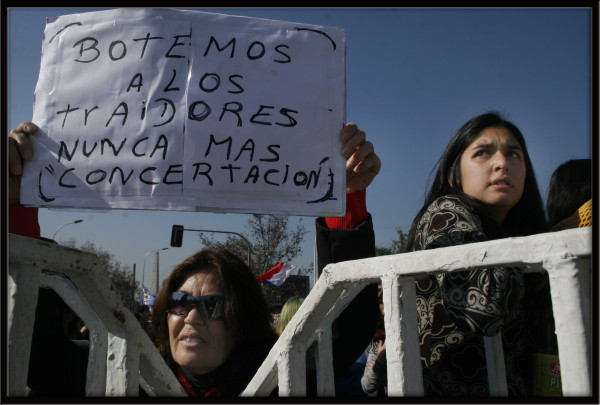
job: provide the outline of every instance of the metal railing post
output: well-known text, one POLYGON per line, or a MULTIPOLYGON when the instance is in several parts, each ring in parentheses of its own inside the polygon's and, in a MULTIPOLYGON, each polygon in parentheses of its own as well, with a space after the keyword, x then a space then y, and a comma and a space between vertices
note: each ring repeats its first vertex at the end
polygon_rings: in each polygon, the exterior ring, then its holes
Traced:
POLYGON ((508 389, 503 347, 502 342, 502 336, 500 332, 495 336, 483 336, 486 358, 490 396, 495 397, 504 397, 508 396, 508 389))
POLYGON ((10 263, 8 270, 8 281, 6 301, 7 305, 8 325, 8 366, 10 371, 7 376, 8 382, 8 396, 27 396, 27 383, 31 344, 37 303, 41 271, 33 266, 25 263, 10 263))
POLYGON ((317 348, 315 361, 317 378, 317 396, 330 397, 335 396, 335 382, 333 369, 332 342, 332 334, 331 329, 327 328, 328 329, 319 329, 316 331, 317 339, 317 348))
POLYGON ((284 397, 302 397, 306 396, 306 353, 302 346, 297 348, 289 344, 280 354, 277 362, 279 379, 279 396, 284 397))
POLYGON ((563 396, 588 396, 592 395, 591 334, 591 268, 589 260, 579 261, 574 258, 567 260, 547 260, 543 266, 549 270, 550 285, 560 363, 563 396))
POLYGON ((386 349, 388 388, 388 396, 423 396, 423 385, 419 344, 415 281, 413 277, 400 277, 396 275, 382 278, 384 317, 386 336, 386 349))

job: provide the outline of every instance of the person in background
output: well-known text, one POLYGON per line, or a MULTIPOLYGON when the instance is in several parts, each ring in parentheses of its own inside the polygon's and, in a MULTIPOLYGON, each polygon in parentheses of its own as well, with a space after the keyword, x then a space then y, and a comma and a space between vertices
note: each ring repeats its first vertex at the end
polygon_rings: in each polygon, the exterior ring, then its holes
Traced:
POLYGON ((385 340, 381 339, 377 340, 375 337, 365 352, 367 353, 366 363, 361 380, 361 386, 363 391, 370 397, 387 397, 387 360, 385 346, 385 340))
MULTIPOLYGON (((517 127, 494 112, 475 117, 463 125, 451 139, 440 160, 434 180, 423 205, 414 220, 407 239, 407 252, 445 247, 514 236, 523 236, 547 231, 547 227, 543 205, 524 137, 517 127)), ((528 396, 531 392, 531 358, 529 337, 528 310, 525 297, 525 276, 518 266, 456 272, 449 272, 418 278, 416 282, 422 369, 426 396, 490 396, 483 337, 501 334, 503 346, 509 396, 528 396)))
POLYGON ((382 288, 379 284, 378 296, 380 313, 376 332, 366 351, 366 363, 361 380, 361 388, 368 396, 375 397, 383 397, 387 396, 387 361, 385 345, 385 336, 384 309, 382 297, 382 288))
POLYGON ((548 225, 553 231, 579 227, 591 226, 591 216, 592 164, 591 159, 574 159, 563 163, 553 173, 550 181, 547 202, 546 206, 548 218, 548 225))
POLYGON ((277 334, 281 335, 283 331, 294 315, 300 307, 305 298, 299 297, 292 297, 286 301, 282 308, 281 313, 279 319, 275 328, 277 334))
POLYGON ((142 305, 139 309, 134 312, 134 314, 136 318, 139 322, 141 327, 146 331, 148 331, 150 327, 151 321, 151 311, 149 306, 147 305, 142 305))
POLYGON ((360 381, 364 372, 367 358, 366 354, 363 350, 361 354, 342 376, 336 379, 335 384, 336 397, 349 397, 353 398, 360 397, 365 397, 366 395, 362 389, 360 381))

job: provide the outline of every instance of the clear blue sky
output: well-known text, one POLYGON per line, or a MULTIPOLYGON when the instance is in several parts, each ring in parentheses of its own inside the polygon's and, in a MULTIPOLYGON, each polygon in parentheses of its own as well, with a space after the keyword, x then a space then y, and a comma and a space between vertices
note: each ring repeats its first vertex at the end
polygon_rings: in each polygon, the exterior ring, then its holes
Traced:
MULTIPOLYGON (((366 131, 382 161, 382 170, 367 192, 367 205, 374 218, 377 246, 386 246, 395 236, 397 226, 407 232, 414 216, 421 207, 431 171, 453 133, 470 118, 491 109, 504 112, 525 135, 544 201, 551 173, 561 163, 570 159, 591 157, 591 119, 591 61, 592 10, 588 8, 539 8, 495 9, 491 8, 331 9, 212 9, 205 11, 339 27, 346 31, 347 117, 366 131)), ((128 266, 137 263, 137 280, 141 279, 144 257, 148 251, 169 246, 171 225, 180 224, 186 227, 242 232, 249 216, 238 214, 221 214, 116 210, 108 211, 40 209, 41 236, 52 237, 60 225, 82 218, 84 222, 63 227, 57 235, 58 242, 74 237, 81 242, 89 240, 114 254, 115 259, 128 266)), ((8 9, 8 130, 31 118, 34 91, 38 76, 45 17, 90 11, 94 9, 32 8, 8 9)), ((172 248, 160 253, 161 278, 165 277, 175 265, 201 247, 195 234, 186 231, 182 248, 172 248)), ((292 264, 307 266, 313 262, 314 218, 303 217, 307 230, 302 257, 292 264)), ((150 280, 154 254, 146 259, 146 282, 150 280)), ((292 226, 299 218, 292 217, 292 226)))

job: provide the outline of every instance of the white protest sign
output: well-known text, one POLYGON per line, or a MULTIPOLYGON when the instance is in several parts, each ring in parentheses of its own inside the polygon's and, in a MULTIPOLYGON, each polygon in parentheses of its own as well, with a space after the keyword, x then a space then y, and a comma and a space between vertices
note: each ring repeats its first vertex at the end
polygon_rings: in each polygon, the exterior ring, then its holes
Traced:
POLYGON ((345 212, 345 167, 339 135, 345 121, 345 35, 342 29, 295 23, 172 9, 121 9, 62 16, 47 23, 43 44, 40 74, 35 93, 33 121, 41 130, 33 137, 35 160, 27 165, 23 176, 21 202, 32 206, 266 213, 291 215, 340 216, 345 212))

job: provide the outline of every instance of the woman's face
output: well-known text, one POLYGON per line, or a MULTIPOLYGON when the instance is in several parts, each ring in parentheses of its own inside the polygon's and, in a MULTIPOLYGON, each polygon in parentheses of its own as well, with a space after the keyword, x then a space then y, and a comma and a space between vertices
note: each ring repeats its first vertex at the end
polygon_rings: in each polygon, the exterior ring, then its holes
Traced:
POLYGON ((460 166, 460 184, 464 193, 478 199, 486 204, 490 210, 490 214, 497 222, 502 223, 508 213, 519 201, 523 193, 526 174, 526 168, 523 150, 516 139, 508 129, 499 127, 491 127, 486 129, 466 148, 461 157, 460 166))
MULTIPOLYGON (((186 315, 180 316, 169 313, 167 319, 171 353, 175 362, 196 374, 205 374, 211 372, 225 361, 234 348, 234 339, 225 327, 224 320, 205 319, 201 317, 196 307, 192 306, 191 310, 186 315)), ((200 272, 189 277, 177 291, 186 293, 195 296, 224 296, 222 288, 216 275, 209 272, 200 272)))

